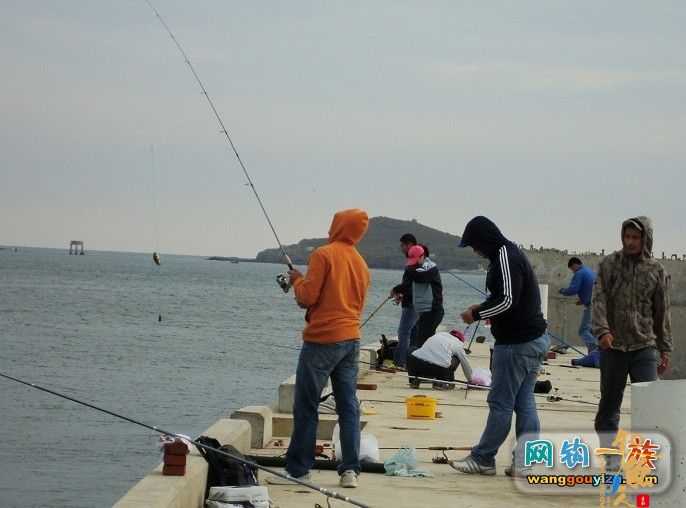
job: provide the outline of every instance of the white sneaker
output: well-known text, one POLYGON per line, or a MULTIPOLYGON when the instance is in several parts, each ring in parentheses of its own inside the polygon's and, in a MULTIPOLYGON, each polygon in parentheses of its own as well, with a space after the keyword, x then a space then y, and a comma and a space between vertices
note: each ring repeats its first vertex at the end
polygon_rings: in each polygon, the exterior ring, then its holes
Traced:
POLYGON ((496 475, 496 467, 484 466, 479 464, 474 460, 471 455, 471 454, 462 459, 449 462, 449 465, 453 468, 461 472, 469 474, 496 475))
POLYGON ((358 476, 354 470, 346 470, 341 474, 339 482, 339 486, 345 488, 356 488, 358 485, 358 476))
POLYGON ((271 474, 265 477, 265 482, 274 485, 289 485, 297 483, 291 480, 293 478, 297 480, 306 481, 310 481, 310 474, 309 472, 299 477, 294 477, 290 475, 287 471, 283 471, 286 478, 273 474, 271 474))

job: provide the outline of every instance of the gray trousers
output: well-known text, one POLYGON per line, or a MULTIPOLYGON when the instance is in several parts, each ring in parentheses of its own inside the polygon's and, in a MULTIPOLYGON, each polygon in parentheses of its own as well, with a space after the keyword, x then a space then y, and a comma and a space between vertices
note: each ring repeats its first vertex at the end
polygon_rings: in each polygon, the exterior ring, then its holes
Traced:
POLYGON ((639 350, 626 352, 614 349, 600 350, 600 379, 601 397, 595 419, 595 429, 599 435, 601 447, 610 447, 619 427, 621 405, 628 375, 632 383, 652 381, 657 380, 658 351, 653 345, 639 350))

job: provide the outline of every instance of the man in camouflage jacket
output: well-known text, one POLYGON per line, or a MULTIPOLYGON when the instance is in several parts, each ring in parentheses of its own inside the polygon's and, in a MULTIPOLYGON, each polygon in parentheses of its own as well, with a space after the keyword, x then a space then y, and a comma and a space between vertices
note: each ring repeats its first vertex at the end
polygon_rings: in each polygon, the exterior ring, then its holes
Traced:
POLYGON ((668 368, 672 348, 671 325, 668 289, 669 277, 662 265, 652 258, 653 233, 652 222, 648 217, 643 216, 626 220, 622 223, 621 236, 623 248, 603 258, 600 264, 594 286, 591 308, 592 320, 592 331, 600 347, 601 398, 595 420, 595 429, 599 433, 601 446, 609 447, 619 427, 620 410, 627 377, 633 382, 653 381, 668 368))

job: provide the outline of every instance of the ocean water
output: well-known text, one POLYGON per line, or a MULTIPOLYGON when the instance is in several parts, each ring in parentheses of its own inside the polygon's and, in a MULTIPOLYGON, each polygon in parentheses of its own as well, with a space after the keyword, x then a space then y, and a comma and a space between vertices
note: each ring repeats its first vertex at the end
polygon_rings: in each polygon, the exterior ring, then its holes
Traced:
MULTIPOLYGON (((245 405, 274 403, 279 383, 295 372, 304 312, 277 286, 274 276, 285 269, 284 265, 208 261, 202 257, 162 255, 162 266, 154 265, 151 254, 89 251, 84 256, 68 255, 68 250, 22 248, 0 249, 0 372, 158 428, 195 437, 217 421, 245 405)), ((110 506, 160 461, 155 431, 0 376, 0 507, 52 506, 77 507, 110 506)), ((446 312, 443 325, 460 328, 459 312, 468 304, 480 301, 480 294, 449 274, 442 274, 446 312)), ((380 335, 394 336, 401 309, 388 301, 363 327, 363 343, 378 342, 380 335)), ((400 281, 401 271, 372 270, 372 282, 363 319, 370 315, 386 298, 391 287, 400 281)), ((459 275, 476 287, 484 287, 483 275, 459 275)))

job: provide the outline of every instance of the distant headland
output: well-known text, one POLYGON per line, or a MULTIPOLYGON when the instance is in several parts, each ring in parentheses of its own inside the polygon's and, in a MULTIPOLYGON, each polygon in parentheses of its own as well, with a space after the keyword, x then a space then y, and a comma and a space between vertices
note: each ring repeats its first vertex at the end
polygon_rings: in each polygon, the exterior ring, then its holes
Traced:
MULTIPOLYGON (((392 269, 404 269, 404 258, 399 249, 399 238, 406 233, 411 233, 423 244, 429 248, 431 258, 443 269, 457 269, 463 271, 486 271, 487 261, 479 257, 470 249, 457 249, 461 237, 437 230, 413 220, 402 220, 379 216, 371 218, 368 232, 359 244, 358 249, 371 268, 392 269)), ((327 243, 327 238, 302 239, 296 244, 284 245, 284 249, 295 265, 306 265, 310 253, 316 248, 327 243)), ((261 250, 254 259, 231 257, 213 256, 206 259, 212 260, 238 262, 245 261, 269 263, 283 263, 283 257, 280 248, 261 250)))

